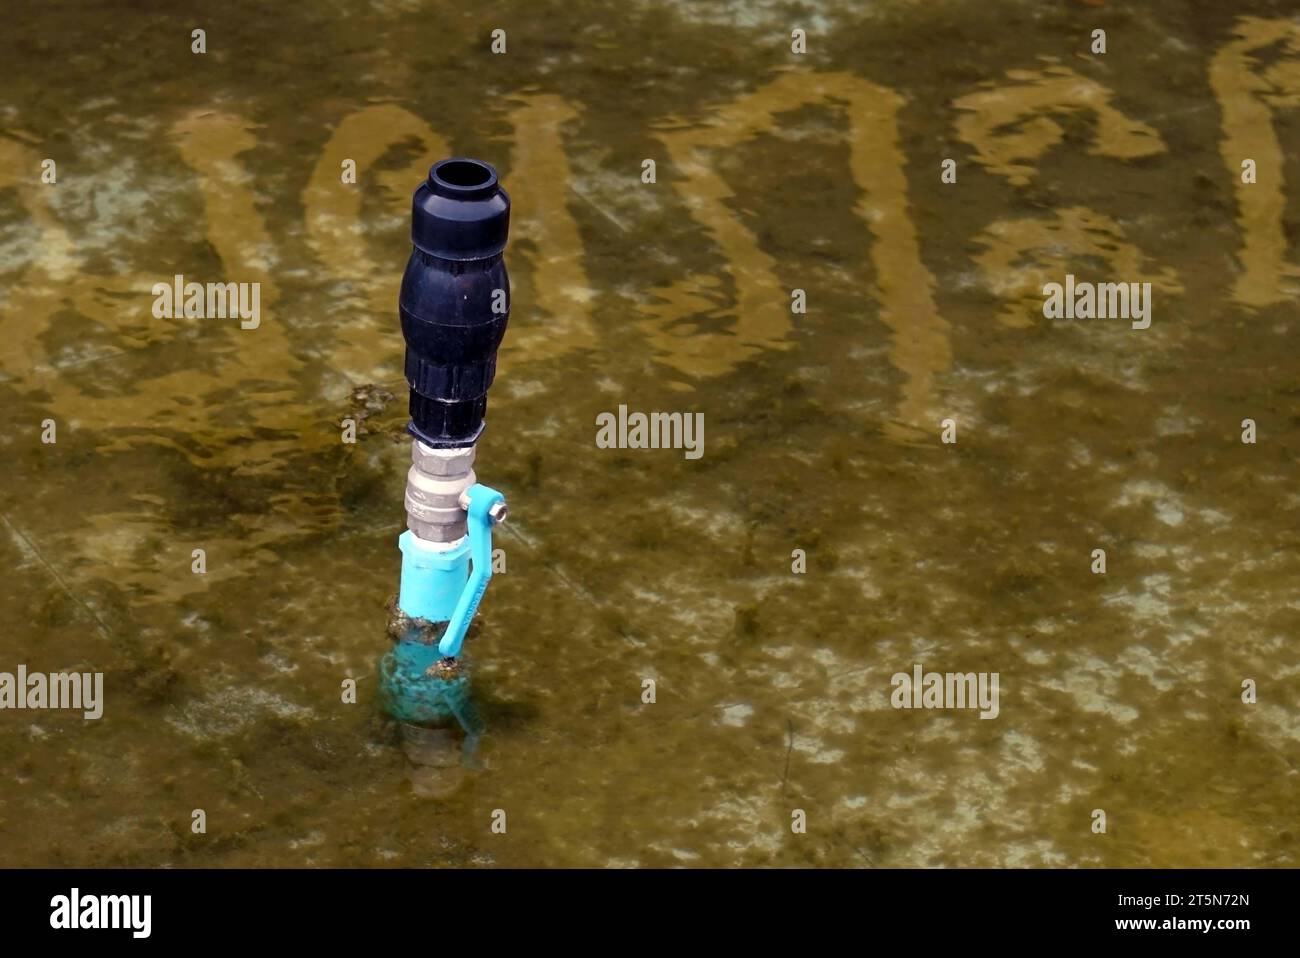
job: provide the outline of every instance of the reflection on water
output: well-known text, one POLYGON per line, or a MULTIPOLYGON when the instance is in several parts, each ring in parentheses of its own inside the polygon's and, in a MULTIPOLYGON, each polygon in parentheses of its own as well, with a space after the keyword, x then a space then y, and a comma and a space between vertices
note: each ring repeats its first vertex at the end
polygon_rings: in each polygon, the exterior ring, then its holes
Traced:
POLYGON ((1206 9, 1193 28, 1170 0, 1130 13, 1105 60, 1085 52, 1097 9, 1017 3, 939 11, 902 2, 818 13, 806 58, 790 55, 784 15, 756 4, 738 24, 720 24, 694 4, 642 3, 613 23, 584 4, 521 6, 509 15, 510 55, 492 58, 475 11, 380 4, 346 19, 291 8, 218 13, 205 60, 185 47, 143 58, 110 25, 138 16, 128 7, 46 10, 4 40, 16 96, 0 115, 0 394, 4 403, 0 615, 9 669, 106 671, 105 718, 5 711, 0 749, 12 775, 0 791, 3 864, 1295 865, 1297 534, 1294 300, 1300 42, 1292 20, 1206 9), (504 556, 471 648, 487 731, 475 770, 446 762, 447 742, 406 743, 372 705, 387 600, 396 587, 406 449, 396 291, 408 250, 409 193, 432 159, 457 152, 494 161, 513 197, 513 311, 478 472, 512 499, 504 556), (1040 287, 1065 275, 1153 283, 1153 326, 1042 320, 1040 287), (594 417, 619 406, 704 413, 705 456, 596 449, 594 417), (890 709, 890 677, 919 663, 932 670, 1000 673, 1000 716, 890 709), (153 317, 151 287, 178 274, 199 282, 260 282, 263 323, 153 317), (64 65, 32 53, 52 33, 83 54, 64 65), (281 50, 278 38, 310 32, 314 43, 281 50), (940 444, 939 421, 952 418, 959 442, 940 444), (940 182, 942 159, 957 160, 957 183, 940 182), (1258 423, 1258 443, 1240 442, 1243 419, 1258 423), (509 813, 508 833, 491 832, 493 809, 509 813), (792 810, 807 812, 807 834, 791 833, 792 810), (438 50, 413 41, 440 27, 438 50))
MULTIPOLYGON (((890 329, 893 343, 889 358, 906 377, 898 414, 883 425, 892 436, 912 438, 934 420, 934 378, 949 366, 951 350, 945 321, 938 315, 932 297, 933 279, 922 264, 914 226, 908 214, 905 162, 897 144, 896 113, 903 99, 894 92, 847 73, 785 73, 756 91, 712 111, 703 125, 659 133, 683 179, 680 188, 692 216, 702 222, 723 256, 735 287, 731 324, 713 334, 688 321, 722 293, 706 278, 711 293, 699 296, 700 279, 693 271, 663 292, 662 304, 641 327, 666 364, 690 376, 716 376, 733 370, 753 353, 789 348, 794 316, 787 293, 778 284, 779 262, 760 248, 753 233, 744 227, 729 202, 736 194, 705 151, 727 149, 779 128, 778 118, 811 104, 833 102, 841 105, 850 152, 848 171, 827 170, 831 182, 843 182, 850 173, 853 193, 862 192, 853 210, 870 226, 870 262, 875 269, 880 321, 890 329)), ((805 150, 782 150, 782 165, 820 166, 805 150)), ((808 202, 799 191, 788 186, 773 193, 794 210, 808 202)))
POLYGON ((1240 257, 1241 272, 1233 288, 1234 300, 1249 306, 1263 306, 1295 300, 1300 288, 1293 281, 1300 273, 1288 254, 1289 245, 1284 234, 1284 178, 1277 173, 1284 169, 1284 151, 1275 127, 1274 111, 1300 105, 1300 63, 1294 57, 1300 53, 1300 24, 1290 20, 1243 17, 1236 23, 1232 41, 1224 45, 1209 61, 1209 80, 1222 107, 1223 136, 1221 142, 1222 159, 1229 170, 1237 173, 1244 159, 1253 159, 1267 174, 1251 185, 1238 179, 1236 199, 1243 246, 1240 257), (1263 67, 1263 56, 1284 50, 1290 57, 1263 67))
POLYGON ((1178 294, 1184 291, 1172 268, 1152 264, 1136 247, 1125 241, 1123 227, 1111 218, 1087 208, 1073 207, 1054 211, 1047 217, 995 221, 977 241, 987 248, 974 258, 983 270, 985 283, 1006 305, 997 318, 1005 327, 1022 328, 1049 321, 1042 317, 1043 285, 1059 280, 1071 271, 1091 277, 1094 272, 1098 282, 1109 281, 1109 277, 1142 277, 1161 293, 1178 294))

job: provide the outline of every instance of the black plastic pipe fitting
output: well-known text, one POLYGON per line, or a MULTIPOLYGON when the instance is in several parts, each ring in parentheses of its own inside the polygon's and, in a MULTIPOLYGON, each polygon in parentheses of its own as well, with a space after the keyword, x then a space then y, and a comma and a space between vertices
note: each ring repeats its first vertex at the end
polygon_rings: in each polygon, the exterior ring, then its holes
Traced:
POLYGON ((413 193, 412 250, 400 287, 399 314, 406 344, 405 373, 410 389, 408 432, 431 447, 450 448, 474 445, 484 429, 488 390, 495 376, 497 350, 505 334, 509 311, 509 280, 503 257, 509 226, 510 200, 491 165, 474 159, 452 158, 433 164, 427 179, 413 193))

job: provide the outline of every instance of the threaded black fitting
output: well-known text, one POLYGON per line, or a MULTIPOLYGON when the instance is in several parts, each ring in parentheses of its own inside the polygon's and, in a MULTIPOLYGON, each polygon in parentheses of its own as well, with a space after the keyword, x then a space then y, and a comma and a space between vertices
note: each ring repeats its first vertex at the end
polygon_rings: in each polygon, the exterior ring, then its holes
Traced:
POLYGON ((495 375, 496 353, 506 331, 509 309, 509 279, 502 256, 508 233, 510 201, 491 165, 473 159, 455 158, 437 162, 413 196, 412 252, 403 277, 399 299, 399 314, 406 344, 405 373, 410 389, 410 433, 429 446, 447 448, 472 445, 483 431, 488 389, 495 375))

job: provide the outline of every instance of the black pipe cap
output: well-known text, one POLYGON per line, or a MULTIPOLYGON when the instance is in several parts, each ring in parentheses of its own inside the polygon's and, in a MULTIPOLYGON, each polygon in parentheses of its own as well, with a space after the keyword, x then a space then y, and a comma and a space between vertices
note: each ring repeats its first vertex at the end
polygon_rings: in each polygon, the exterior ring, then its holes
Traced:
POLYGON ((418 187, 413 195, 412 240, 414 246, 429 255, 443 259, 464 261, 485 259, 501 254, 505 248, 509 224, 510 202, 508 195, 499 184, 496 171, 490 164, 474 159, 458 157, 440 161, 431 167, 427 180, 418 187))

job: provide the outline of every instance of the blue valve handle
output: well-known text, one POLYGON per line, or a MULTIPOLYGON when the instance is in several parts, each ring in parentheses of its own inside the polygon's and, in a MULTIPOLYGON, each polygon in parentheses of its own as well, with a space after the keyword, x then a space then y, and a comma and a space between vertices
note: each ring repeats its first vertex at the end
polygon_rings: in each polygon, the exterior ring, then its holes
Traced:
POLYGON ((444 656, 454 657, 458 655, 469 626, 492 576, 492 519, 488 512, 496 503, 505 501, 502 493, 482 484, 475 484, 466 491, 468 502, 467 515, 468 535, 470 547, 471 573, 460 595, 451 618, 439 644, 439 653, 444 656))

